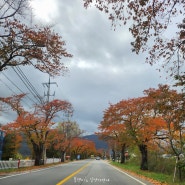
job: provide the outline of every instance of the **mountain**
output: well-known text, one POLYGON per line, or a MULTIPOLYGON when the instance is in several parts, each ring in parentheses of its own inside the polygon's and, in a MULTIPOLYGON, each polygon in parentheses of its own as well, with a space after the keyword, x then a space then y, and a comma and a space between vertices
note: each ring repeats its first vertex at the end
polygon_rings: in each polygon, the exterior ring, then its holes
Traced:
MULTIPOLYGON (((83 138, 94 142, 95 144, 96 149, 99 150, 97 149, 102 149, 106 150, 108 149, 108 145, 107 142, 104 141, 99 139, 97 135, 93 134, 92 135, 88 135, 81 137, 83 138)), ((19 151, 23 156, 31 156, 31 151, 27 144, 25 139, 24 138, 21 144, 21 147, 19 151)))
POLYGON ((104 141, 99 139, 97 135, 93 134, 91 135, 87 135, 82 137, 85 139, 87 139, 94 142, 95 144, 96 149, 103 149, 107 150, 108 148, 108 146, 107 142, 104 141))

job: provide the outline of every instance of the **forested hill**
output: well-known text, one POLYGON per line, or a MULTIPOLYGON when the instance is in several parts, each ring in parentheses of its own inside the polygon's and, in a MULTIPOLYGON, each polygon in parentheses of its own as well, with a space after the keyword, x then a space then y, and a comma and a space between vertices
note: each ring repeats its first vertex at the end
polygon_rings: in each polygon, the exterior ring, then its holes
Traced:
POLYGON ((96 149, 108 149, 108 146, 106 142, 102 140, 99 139, 97 135, 93 134, 91 135, 83 136, 83 138, 93 141, 95 144, 96 149))
MULTIPOLYGON (((84 138, 94 142, 95 144, 95 146, 97 150, 99 149, 103 149, 107 150, 108 148, 108 146, 106 142, 99 139, 98 140, 98 136, 94 134, 90 135, 83 136, 83 138, 84 138)), ((23 139, 20 150, 18 151, 24 156, 31 156, 31 151, 27 144, 25 139, 23 139)))

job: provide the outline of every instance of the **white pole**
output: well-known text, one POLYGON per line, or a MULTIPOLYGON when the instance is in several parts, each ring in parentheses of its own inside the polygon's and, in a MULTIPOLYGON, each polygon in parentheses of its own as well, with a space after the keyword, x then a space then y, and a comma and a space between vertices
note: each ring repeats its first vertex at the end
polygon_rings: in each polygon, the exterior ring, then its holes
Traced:
POLYGON ((175 180, 176 173, 177 165, 178 157, 176 156, 175 169, 174 170, 173 183, 175 180))

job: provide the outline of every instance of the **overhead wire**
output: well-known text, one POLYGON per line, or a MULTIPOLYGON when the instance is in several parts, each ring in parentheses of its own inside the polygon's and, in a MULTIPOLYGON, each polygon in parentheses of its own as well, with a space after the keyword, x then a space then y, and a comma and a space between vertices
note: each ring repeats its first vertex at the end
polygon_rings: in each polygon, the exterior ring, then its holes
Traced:
MULTIPOLYGON (((21 93, 26 94, 26 93, 21 90, 8 76, 3 72, 2 71, 3 76, 7 78, 7 80, 11 82, 21 93)), ((28 96, 26 97, 35 104, 36 104, 36 102, 28 96)), ((18 94, 14 92, 16 91, 14 91, 9 87, 8 87, 7 83, 6 85, 10 91, 11 90, 14 94, 18 94)), ((3 83, 5 84, 4 81, 3 83)), ((2 80, 1 79, 1 81, 2 81, 2 80)))
POLYGON ((41 103, 43 102, 42 98, 34 87, 28 79, 21 69, 17 66, 18 67, 13 67, 13 69, 18 76, 27 88, 29 91, 33 96, 34 97, 41 103))
POLYGON ((20 68, 18 65, 17 67, 19 71, 27 82, 28 83, 35 94, 37 98, 38 98, 41 103, 42 103, 42 98, 38 92, 32 84, 28 79, 21 69, 20 68))
MULTIPOLYGON (((11 91, 14 95, 18 95, 15 91, 11 90, 13 89, 9 87, 6 83, 1 80, 3 79, 0 79, 0 81, 11 91)), ((29 108, 30 106, 31 105, 27 105, 29 104, 23 100, 22 100, 29 108)), ((4 75, 4 74, 3 73, 3 75, 4 75)))
POLYGON ((1 82, 14 94, 17 95, 17 93, 16 92, 12 90, 13 89, 9 87, 6 83, 1 80, 3 79, 0 79, 1 82))

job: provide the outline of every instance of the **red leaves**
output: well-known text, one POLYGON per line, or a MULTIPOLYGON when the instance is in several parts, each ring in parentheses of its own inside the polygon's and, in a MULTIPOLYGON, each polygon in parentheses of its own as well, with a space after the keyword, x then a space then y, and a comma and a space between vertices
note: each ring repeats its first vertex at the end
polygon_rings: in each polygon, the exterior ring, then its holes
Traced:
POLYGON ((42 116, 45 117, 46 121, 48 121, 48 122, 55 117, 57 113, 62 112, 64 112, 66 115, 71 116, 72 116, 73 110, 71 103, 67 102, 68 101, 58 100, 56 99, 43 105, 37 105, 36 108, 37 112, 43 113, 42 114, 42 116))
POLYGON ((18 114, 22 114, 20 113, 24 110, 23 109, 21 105, 21 101, 23 97, 24 98, 26 94, 21 94, 19 95, 14 95, 10 97, 4 98, 0 97, 0 101, 5 103, 9 105, 12 109, 12 110, 17 112, 18 114))
POLYGON ((80 154, 81 152, 81 154, 85 152, 86 154, 87 152, 89 156, 90 152, 91 154, 96 152, 95 145, 96 144, 92 141, 86 140, 87 139, 78 138, 74 138, 71 142, 71 150, 76 156, 76 154, 80 154))
MULTIPOLYGON (((25 112, 21 105, 21 99, 26 95, 24 94, 20 94, 22 95, 18 95, 6 98, 1 98, 0 100, 10 105, 11 106, 13 110, 17 111, 18 115, 17 119, 12 123, 4 126, 4 128, 8 134, 10 131, 10 133, 14 132, 18 134, 23 133, 32 144, 34 148, 37 144, 40 148, 40 144, 44 146, 48 139, 48 134, 51 129, 51 127, 56 123, 52 120, 57 116, 57 113, 62 112, 67 113, 68 117, 72 115, 73 111, 72 105, 69 102, 61 100, 54 100, 50 102, 46 103, 42 105, 36 105, 34 113, 25 112)), ((43 149, 42 147, 41 145, 41 149, 43 149)))
POLYGON ((5 69, 9 66, 24 65, 32 65, 36 68, 43 72, 49 73, 52 76, 59 75, 61 71, 63 75, 65 71, 66 73, 66 68, 60 60, 64 57, 72 57, 72 55, 68 53, 64 47, 65 43, 59 35, 53 31, 52 31, 50 27, 39 28, 35 26, 31 28, 26 25, 21 23, 15 20, 13 21, 9 21, 5 22, 2 26, 6 27, 5 32, 6 32, 4 37, 0 37, 2 43, 0 50, 0 58, 2 62, 0 66, 0 71, 5 69))
POLYGON ((181 40, 184 40, 185 38, 185 30, 181 30, 180 35, 181 36, 179 36, 181 40))
POLYGON ((168 142, 169 137, 174 141, 178 138, 178 134, 182 133, 182 124, 185 120, 184 111, 184 104, 183 95, 179 93, 179 94, 174 90, 170 90, 168 85, 159 85, 159 89, 149 89, 144 91, 145 97, 134 98, 126 100, 122 100, 116 104, 110 105, 108 109, 105 110, 102 122, 100 123, 99 128, 100 132, 98 134, 102 138, 110 140, 119 142, 123 141, 129 143, 133 143, 139 144, 145 142, 147 146, 150 142, 150 148, 158 146, 155 145, 157 141, 162 140, 168 142))
POLYGON ((129 23, 129 29, 134 39, 131 43, 132 51, 138 54, 141 52, 147 52, 149 56, 146 56, 146 62, 152 65, 158 62, 163 62, 163 67, 167 67, 167 71, 172 75, 176 74, 179 69, 179 61, 184 61, 185 57, 184 41, 183 44, 181 40, 185 38, 184 30, 180 32, 180 41, 177 35, 178 33, 174 31, 178 24, 181 29, 185 28, 184 21, 181 25, 178 18, 184 13, 185 5, 183 1, 172 1, 140 0, 84 0, 84 5, 86 8, 91 5, 93 5, 102 11, 109 14, 109 18, 112 22, 113 28, 121 24, 125 25, 125 24, 129 23), (177 55, 180 56, 180 60, 176 57, 177 58, 173 58, 177 55), (178 19, 174 19, 175 16, 178 19))
POLYGON ((103 118, 99 126, 99 131, 98 135, 103 139, 107 140, 114 145, 115 141, 117 143, 117 147, 120 142, 128 144, 126 145, 136 144, 139 146, 140 144, 148 146, 149 149, 154 150, 160 149, 158 147, 166 148, 170 146, 175 156, 180 154, 177 152, 182 152, 183 146, 184 128, 183 124, 185 120, 184 107, 184 94, 179 93, 175 90, 170 90, 169 85, 159 85, 158 89, 149 89, 144 91, 145 97, 134 98, 126 100, 122 100, 114 105, 110 105, 108 109, 105 110, 103 118), (175 150, 177 147, 179 150, 175 150))

